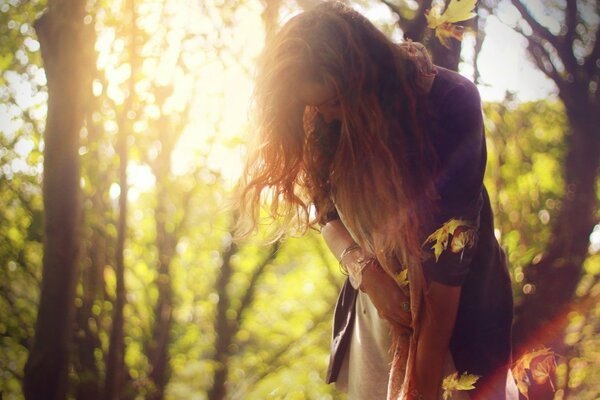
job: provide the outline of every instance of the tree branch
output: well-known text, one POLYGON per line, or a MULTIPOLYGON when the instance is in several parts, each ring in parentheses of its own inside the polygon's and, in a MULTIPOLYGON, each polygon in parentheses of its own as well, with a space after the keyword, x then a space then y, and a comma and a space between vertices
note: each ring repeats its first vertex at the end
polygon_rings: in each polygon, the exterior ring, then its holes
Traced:
MULTIPOLYGON (((400 7, 399 7, 392 3, 388 0, 380 0, 383 4, 387 6, 399 19, 399 23, 400 27, 404 29, 405 28, 409 26, 411 23, 413 21, 403 16, 400 7)), ((421 5, 420 3, 419 7, 420 9, 421 5)))
POLYGON ((560 50, 562 58, 566 68, 570 73, 574 73, 578 67, 578 65, 573 52, 573 46, 577 37, 576 28, 578 23, 577 20, 577 0, 567 0, 567 3, 565 13, 565 20, 567 31, 564 41, 561 41, 562 48, 560 50))
POLYGON ((563 80, 558 72, 556 67, 551 60, 551 56, 547 50, 542 46, 542 44, 536 41, 532 38, 528 37, 528 51, 532 56, 537 66, 542 72, 556 83, 559 88, 563 88, 563 80), (550 65, 550 69, 546 68, 550 65))
POLYGON ((281 242, 277 241, 272 245, 268 254, 258 266, 256 267, 251 276, 250 281, 244 295, 241 300, 239 308, 237 311, 237 317, 236 321, 239 326, 242 320, 242 314, 246 311, 253 301, 256 290, 256 284, 266 267, 273 262, 281 246, 281 242))
MULTIPOLYGON (((584 65, 589 74, 592 76, 600 73, 600 64, 597 63, 600 58, 600 27, 596 32, 594 47, 591 53, 587 58, 584 65)), ((600 15, 600 2, 597 2, 597 14, 600 15)))
POLYGON ((530 26, 533 30, 534 34, 542 38, 550 43, 557 49, 562 47, 560 40, 557 36, 555 36, 546 28, 537 21, 531 14, 523 4, 520 0, 511 0, 511 2, 519 12, 521 16, 530 26))

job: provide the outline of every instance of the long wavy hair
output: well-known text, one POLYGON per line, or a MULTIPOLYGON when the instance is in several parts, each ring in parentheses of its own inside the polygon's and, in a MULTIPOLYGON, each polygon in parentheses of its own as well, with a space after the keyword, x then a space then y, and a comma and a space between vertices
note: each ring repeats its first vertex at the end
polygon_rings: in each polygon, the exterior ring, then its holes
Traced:
POLYGON ((433 180, 435 161, 428 135, 429 110, 427 106, 427 95, 416 87, 416 67, 413 62, 399 55, 398 46, 391 41, 362 15, 339 2, 325 2, 309 11, 299 14, 286 23, 265 50, 259 63, 254 96, 255 138, 246 166, 239 197, 241 216, 238 233, 247 234, 259 225, 261 208, 277 223, 277 235, 294 228, 304 232, 310 227, 326 221, 327 214, 336 209, 356 241, 390 270, 390 259, 405 263, 411 260, 420 260, 423 228, 429 225, 435 199, 433 180), (338 96, 341 112, 341 120, 327 124, 315 107, 304 105, 297 95, 298 85, 304 83, 320 84, 334 89, 338 96))

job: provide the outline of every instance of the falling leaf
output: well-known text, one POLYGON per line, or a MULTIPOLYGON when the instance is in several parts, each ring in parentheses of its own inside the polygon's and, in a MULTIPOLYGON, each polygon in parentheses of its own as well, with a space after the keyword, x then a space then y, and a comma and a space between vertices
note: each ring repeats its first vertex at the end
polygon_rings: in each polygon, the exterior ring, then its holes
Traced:
POLYGON ((434 29, 436 36, 445 47, 449 48, 450 45, 447 39, 452 38, 461 41, 464 30, 464 27, 454 25, 454 23, 468 20, 476 16, 474 10, 477 0, 451 0, 446 9, 442 14, 442 10, 443 3, 437 2, 426 14, 426 18, 429 28, 434 29))
POLYGON ((551 379, 550 379, 556 368, 555 353, 546 347, 541 349, 527 353, 520 357, 515 363, 512 369, 513 376, 516 381, 519 390, 528 400, 528 388, 531 383, 527 374, 527 370, 530 370, 533 380, 538 384, 544 384, 548 382, 553 386, 551 379))
POLYGON ((424 243, 424 245, 430 242, 433 242, 432 248, 435 256, 436 262, 439 260, 439 257, 443 251, 447 249, 448 246, 449 236, 454 234, 455 230, 459 227, 464 227, 468 229, 472 229, 472 225, 465 220, 452 218, 445 223, 438 229, 434 232, 428 237, 424 243))
POLYGON ((464 373, 459 377, 457 372, 452 373, 454 374, 449 375, 444 378, 442 383, 443 395, 443 399, 445 400, 449 399, 452 395, 454 391, 466 391, 471 390, 475 388, 474 384, 477 382, 480 376, 464 373))

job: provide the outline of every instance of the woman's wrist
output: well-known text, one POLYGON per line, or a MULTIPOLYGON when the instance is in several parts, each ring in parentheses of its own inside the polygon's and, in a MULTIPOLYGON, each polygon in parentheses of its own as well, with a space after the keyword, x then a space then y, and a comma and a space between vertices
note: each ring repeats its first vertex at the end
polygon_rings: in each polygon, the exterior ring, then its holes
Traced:
POLYGON ((354 289, 359 289, 362 282, 362 276, 363 270, 375 259, 372 257, 366 256, 360 246, 355 243, 349 246, 339 256, 341 270, 349 276, 350 282, 354 289))
POLYGON ((345 226, 342 224, 340 220, 333 220, 324 225, 321 230, 321 234, 330 250, 336 257, 339 262, 340 256, 344 250, 355 243, 345 226))

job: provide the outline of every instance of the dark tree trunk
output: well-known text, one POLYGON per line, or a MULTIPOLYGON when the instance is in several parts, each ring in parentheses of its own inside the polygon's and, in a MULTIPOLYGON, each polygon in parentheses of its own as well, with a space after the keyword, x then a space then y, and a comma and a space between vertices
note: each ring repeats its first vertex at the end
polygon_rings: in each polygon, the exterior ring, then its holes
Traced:
POLYGON ((171 281, 170 266, 175 248, 175 240, 166 228, 166 208, 164 202, 161 202, 159 193, 159 206, 157 206, 157 242, 159 255, 158 274, 155 283, 158 288, 158 297, 154 312, 155 319, 152 336, 148 345, 148 355, 151 368, 149 376, 154 385, 154 391, 147 397, 152 400, 160 400, 164 398, 164 392, 170 376, 170 369, 168 348, 170 341, 170 331, 172 322, 173 294, 171 281))
POLYGON ((383 3, 388 6, 393 13, 397 16, 400 27, 403 30, 405 39, 421 42, 427 47, 431 55, 434 64, 457 72, 459 66, 461 49, 461 42, 454 39, 449 39, 450 48, 445 48, 436 37, 433 31, 427 27, 426 11, 432 7, 433 1, 429 0, 418 2, 419 5, 414 17, 411 19, 406 18, 401 8, 389 0, 379 0, 383 3))
POLYGON ((75 346, 75 357, 74 366, 78 376, 78 380, 75 394, 77 400, 100 400, 100 379, 95 352, 101 345, 97 330, 93 328, 90 321, 95 320, 97 325, 97 319, 92 310, 98 296, 101 282, 98 272, 101 272, 105 264, 98 261, 105 259, 105 239, 94 233, 90 240, 94 247, 90 249, 90 263, 82 275, 83 296, 81 306, 77 308, 76 317, 77 327, 74 340, 75 346))
MULTIPOLYGON (((92 311, 94 305, 98 303, 104 290, 103 270, 108 261, 106 233, 92 221, 102 219, 106 214, 106 205, 103 200, 104 191, 99 183, 100 188, 92 195, 91 199, 93 206, 87 223, 91 228, 91 235, 88 239, 89 243, 87 251, 88 262, 83 264, 82 279, 82 294, 81 305, 77 310, 77 324, 75 336, 76 354, 75 367, 78 377, 76 396, 76 400, 97 400, 101 398, 100 375, 95 353, 101 346, 98 330, 100 323, 99 317, 92 311)), ((90 132, 94 130, 89 128, 90 121, 88 119, 88 128, 90 132)))
POLYGON ((461 42, 454 39, 449 40, 450 48, 447 48, 442 45, 440 41, 436 38, 431 40, 429 48, 432 58, 434 64, 457 72, 460 61, 460 55, 462 47, 461 42))
MULTIPOLYGON (((170 369, 168 348, 170 341, 170 333, 172 321, 173 295, 170 267, 177 243, 177 235, 173 230, 169 230, 168 225, 170 221, 167 202, 168 190, 166 183, 170 169, 170 158, 172 153, 173 145, 163 141, 164 145, 160 154, 158 162, 154 169, 157 182, 157 205, 155 210, 156 222, 156 242, 158 253, 158 260, 157 277, 154 282, 158 289, 158 298, 154 310, 154 323, 152 335, 147 346, 147 352, 151 370, 149 376, 155 388, 148 398, 152 400, 159 400, 164 398, 164 392, 170 377, 170 369)), ((172 132, 167 129, 163 133, 168 134, 172 132)))
POLYGON ((131 132, 132 124, 129 114, 133 109, 135 97, 135 86, 139 61, 137 50, 137 36, 135 0, 128 0, 125 5, 130 21, 129 54, 129 60, 131 67, 131 75, 128 82, 128 95, 121 111, 118 116, 118 135, 116 149, 119 160, 119 184, 120 188, 119 203, 119 217, 117 223, 117 240, 115 254, 115 264, 116 294, 113 309, 112 325, 108 353, 106 361, 106 373, 104 389, 104 399, 109 400, 130 398, 132 393, 126 392, 126 383, 129 376, 125 363, 124 324, 124 309, 126 302, 125 269, 124 251, 127 233, 128 193, 128 182, 127 169, 129 156, 128 151, 128 139, 131 132))
POLYGON ((112 400, 121 398, 125 380, 124 343, 124 308, 126 300, 124 255, 127 221, 127 197, 128 193, 127 174, 127 131, 120 128, 117 149, 119 157, 119 182, 120 186, 119 209, 119 217, 117 227, 117 236, 115 272, 116 278, 116 294, 114 302, 108 354, 106 361, 106 373, 104 391, 104 400, 112 400))
POLYGON ((81 198, 80 189, 79 139, 91 86, 89 60, 92 56, 94 44, 91 33, 92 27, 83 23, 85 2, 50 0, 47 11, 34 24, 40 43, 48 85, 48 106, 47 121, 44 139, 44 177, 43 186, 44 208, 44 242, 43 275, 34 342, 25 367, 23 388, 26 399, 64 399, 67 395, 67 378, 69 359, 69 348, 73 330, 75 289, 78 276, 78 262, 80 239, 81 198))

